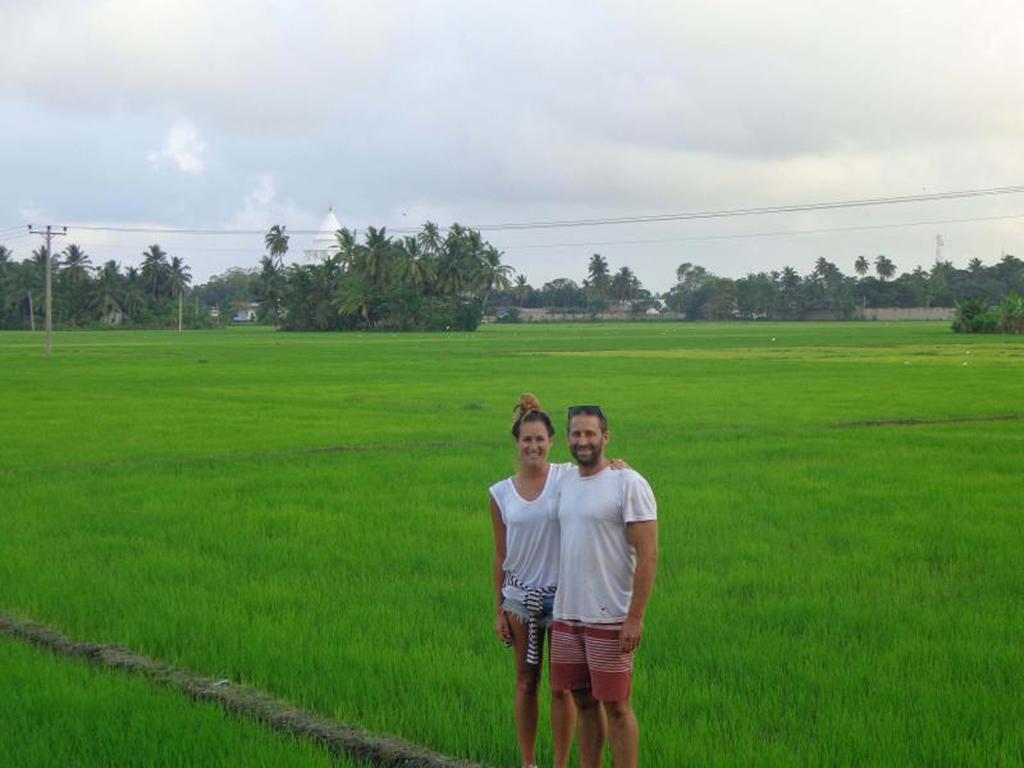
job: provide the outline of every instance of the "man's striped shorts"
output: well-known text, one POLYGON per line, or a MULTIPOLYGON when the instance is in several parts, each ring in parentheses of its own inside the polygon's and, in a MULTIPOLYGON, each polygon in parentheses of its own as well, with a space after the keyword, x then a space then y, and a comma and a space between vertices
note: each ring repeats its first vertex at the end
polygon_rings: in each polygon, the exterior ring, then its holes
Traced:
POLYGON ((551 675, 551 686, 553 690, 573 690, 590 689, 593 697, 601 701, 627 701, 631 694, 634 651, 622 653, 619 636, 621 628, 619 624, 599 625, 570 624, 556 620, 552 625, 550 647, 551 675))

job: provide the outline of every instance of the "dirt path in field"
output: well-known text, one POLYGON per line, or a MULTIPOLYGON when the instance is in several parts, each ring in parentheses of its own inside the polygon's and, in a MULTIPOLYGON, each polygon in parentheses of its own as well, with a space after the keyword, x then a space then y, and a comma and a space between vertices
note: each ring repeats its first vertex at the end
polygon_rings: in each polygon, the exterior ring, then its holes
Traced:
POLYGON ((942 419, 907 419, 873 420, 835 423, 827 425, 831 429, 866 427, 906 426, 917 426, 985 422, 1011 421, 1023 419, 1022 414, 1005 414, 1005 415, 961 417, 942 419))
POLYGON ((118 646, 87 643, 72 640, 45 626, 0 613, 0 631, 20 640, 49 650, 58 655, 82 658, 100 666, 142 674, 151 681, 176 689, 197 700, 216 702, 227 711, 259 721, 275 730, 315 742, 333 753, 343 753, 357 761, 388 768, 487 768, 479 764, 448 757, 394 737, 375 734, 306 712, 251 688, 225 680, 216 681, 193 674, 187 670, 166 665, 118 646))

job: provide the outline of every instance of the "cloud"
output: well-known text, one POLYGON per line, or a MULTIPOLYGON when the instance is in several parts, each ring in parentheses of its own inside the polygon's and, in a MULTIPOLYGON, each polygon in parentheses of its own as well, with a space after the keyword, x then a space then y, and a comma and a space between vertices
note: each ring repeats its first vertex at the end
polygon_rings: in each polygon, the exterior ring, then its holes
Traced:
POLYGON ((280 200, 274 177, 270 174, 260 174, 244 198, 242 205, 228 220, 225 225, 225 229, 265 230, 276 224, 286 225, 292 229, 307 229, 313 226, 314 216, 301 209, 290 200, 280 200))
POLYGON ((51 218, 42 208, 31 206, 21 206, 17 208, 17 214, 20 219, 26 223, 36 224, 38 222, 47 221, 51 218))
POLYGON ((183 174, 201 174, 206 168, 202 157, 206 148, 195 125, 184 119, 179 119, 170 129, 162 147, 148 155, 149 164, 156 170, 171 168, 183 174))

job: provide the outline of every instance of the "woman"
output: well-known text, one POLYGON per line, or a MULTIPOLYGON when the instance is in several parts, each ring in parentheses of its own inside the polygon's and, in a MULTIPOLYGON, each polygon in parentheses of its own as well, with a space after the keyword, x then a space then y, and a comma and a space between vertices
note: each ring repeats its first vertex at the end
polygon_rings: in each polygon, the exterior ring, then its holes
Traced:
MULTIPOLYGON (((548 455, 555 432, 550 418, 533 395, 525 394, 516 408, 512 434, 517 444, 519 471, 514 475, 490 487, 491 509, 495 540, 494 579, 496 607, 496 631, 500 639, 514 649, 517 677, 515 708, 518 741, 524 766, 536 766, 536 739, 538 719, 538 695, 545 630, 550 626, 557 577, 560 541, 557 514, 557 485, 563 475, 574 468, 572 464, 549 464, 548 455)), ((570 692, 552 691, 551 713, 555 768, 564 768, 569 756, 575 724, 575 709, 570 692)))

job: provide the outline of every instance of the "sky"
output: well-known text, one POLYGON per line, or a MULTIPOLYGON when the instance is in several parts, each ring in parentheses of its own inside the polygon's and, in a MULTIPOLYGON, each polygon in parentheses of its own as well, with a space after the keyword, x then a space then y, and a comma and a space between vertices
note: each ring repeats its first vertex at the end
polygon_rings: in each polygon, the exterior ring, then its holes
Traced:
MULTIPOLYGON (((0 241, 24 259, 40 242, 23 225, 65 225, 97 264, 112 258, 127 267, 153 242, 189 263, 196 283, 233 266, 254 267, 264 251, 262 232, 277 223, 294 232, 317 229, 329 206, 348 228, 414 229, 426 221, 475 225, 640 216, 925 194, 1024 185, 1023 3, 1013 2, 762 0, 643 2, 363 2, 268 0, 0 0, 0 241), (236 235, 97 231, 85 227, 253 231, 236 235)), ((700 220, 490 231, 484 234, 535 287, 558 276, 582 281, 590 254, 601 253, 613 269, 629 265, 651 290, 667 290, 680 262, 697 263, 724 277, 793 266, 805 274, 822 255, 849 273, 857 256, 887 254, 901 270, 934 263, 937 234, 942 234, 942 257, 962 266, 973 256, 992 264, 1005 252, 1024 255, 1024 193, 940 201, 700 220)), ((289 260, 300 260, 313 235, 294 234, 289 260)))

